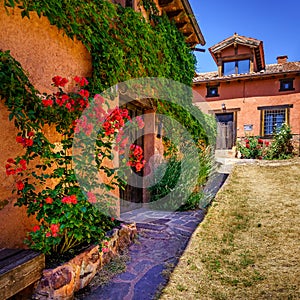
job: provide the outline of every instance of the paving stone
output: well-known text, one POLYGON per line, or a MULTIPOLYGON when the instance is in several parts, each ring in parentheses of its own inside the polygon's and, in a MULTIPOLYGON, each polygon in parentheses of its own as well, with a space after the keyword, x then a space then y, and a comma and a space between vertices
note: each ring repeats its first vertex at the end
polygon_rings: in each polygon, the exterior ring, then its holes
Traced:
POLYGON ((132 298, 132 300, 146 300, 153 299, 154 296, 159 287, 162 283, 166 283, 166 279, 161 272, 165 269, 164 265, 160 264, 161 265, 157 265, 152 268, 136 283, 134 287, 134 294, 132 298))
POLYGON ((129 292, 131 287, 130 283, 126 283, 122 282, 118 283, 114 282, 112 282, 107 285, 103 287, 101 287, 97 289, 90 295, 85 296, 84 300, 124 300, 129 292))
POLYGON ((136 275, 128 272, 124 272, 126 273, 123 273, 119 275, 119 279, 123 281, 123 280, 126 281, 131 281, 135 279, 136 277, 136 275))
POLYGON ((133 267, 136 272, 139 273, 145 270, 145 269, 153 264, 153 262, 148 260, 142 260, 133 267))

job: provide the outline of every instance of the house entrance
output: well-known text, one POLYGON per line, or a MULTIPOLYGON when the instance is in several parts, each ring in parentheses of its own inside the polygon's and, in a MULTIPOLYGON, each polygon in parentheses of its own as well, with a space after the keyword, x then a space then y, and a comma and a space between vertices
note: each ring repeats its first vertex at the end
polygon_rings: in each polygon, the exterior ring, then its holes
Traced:
MULTIPOLYGON (((136 176, 130 178, 131 183, 126 185, 124 190, 120 188, 120 198, 121 204, 120 202, 121 213, 124 212, 142 207, 143 197, 143 169, 139 172, 135 172, 136 176)), ((127 109, 131 118, 135 118, 135 117, 143 114, 143 109, 137 106, 128 103, 122 107, 127 109)), ((134 144, 141 146, 144 150, 143 132, 139 138, 136 131, 132 130, 133 131, 129 132, 130 136, 129 139, 134 142, 134 144)))
POLYGON ((236 135, 236 128, 234 119, 234 115, 233 111, 228 113, 216 113, 217 127, 217 131, 216 148, 217 150, 224 149, 233 149, 231 148, 235 145, 236 135))

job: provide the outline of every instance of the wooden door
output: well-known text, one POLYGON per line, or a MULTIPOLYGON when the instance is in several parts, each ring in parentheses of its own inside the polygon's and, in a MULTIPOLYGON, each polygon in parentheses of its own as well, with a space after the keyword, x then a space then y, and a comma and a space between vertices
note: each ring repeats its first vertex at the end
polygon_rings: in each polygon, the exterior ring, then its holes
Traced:
POLYGON ((235 145, 236 133, 234 118, 234 117, 233 113, 224 113, 220 114, 216 114, 217 124, 217 134, 216 145, 216 149, 231 149, 235 145))
MULTIPOLYGON (((121 209, 121 213, 132 209, 132 208, 136 209, 137 208, 142 207, 143 197, 143 188, 140 187, 143 186, 143 169, 139 173, 135 172, 137 175, 132 183, 126 185, 124 190, 120 188, 120 194, 121 204, 120 202, 121 209)), ((128 109, 130 117, 133 118, 143 114, 143 110, 139 107, 128 103, 124 108, 128 109)), ((137 131, 133 131, 128 134, 132 135, 130 137, 130 141, 134 141, 134 144, 139 145, 144 149, 143 136, 137 137, 137 131)))

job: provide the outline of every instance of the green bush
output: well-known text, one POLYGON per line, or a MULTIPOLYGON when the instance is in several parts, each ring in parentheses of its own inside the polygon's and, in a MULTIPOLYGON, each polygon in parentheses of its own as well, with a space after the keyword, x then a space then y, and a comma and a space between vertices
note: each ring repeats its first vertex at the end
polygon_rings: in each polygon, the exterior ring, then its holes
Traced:
POLYGON ((164 201, 159 204, 159 209, 174 209, 182 211, 199 208, 199 204, 203 196, 202 189, 207 180, 212 168, 212 155, 210 147, 206 147, 195 154, 188 153, 187 156, 191 156, 183 158, 179 155, 169 157, 165 163, 158 166, 154 173, 153 185, 148 188, 150 195, 150 201, 155 202, 167 196, 172 195, 169 200, 164 201), (195 166, 195 155, 198 155, 199 161, 199 165, 195 166), (197 172, 197 178, 194 177, 195 172, 197 172))
POLYGON ((237 142, 237 151, 239 151, 241 155, 241 158, 250 159, 267 159, 271 160, 276 159, 287 159, 293 157, 293 153, 292 136, 291 129, 287 124, 283 124, 279 131, 275 132, 272 142, 270 143, 258 137, 248 137, 242 142, 237 142))
POLYGON ((292 137, 291 129, 288 125, 284 124, 283 124, 279 131, 274 134, 273 141, 267 152, 266 159, 288 159, 292 157, 293 157, 293 152, 292 137))
POLYGON ((269 144, 264 142, 263 140, 257 137, 247 137, 242 144, 242 142, 237 143, 237 149, 240 153, 241 154, 241 158, 250 159, 263 159, 266 154, 267 148, 269 144))

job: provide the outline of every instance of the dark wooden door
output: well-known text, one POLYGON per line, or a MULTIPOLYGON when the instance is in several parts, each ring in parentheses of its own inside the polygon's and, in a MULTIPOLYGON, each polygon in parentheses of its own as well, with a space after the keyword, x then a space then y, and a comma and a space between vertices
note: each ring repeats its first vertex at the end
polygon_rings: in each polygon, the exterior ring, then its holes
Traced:
MULTIPOLYGON (((124 189, 120 189, 121 209, 121 213, 129 210, 138 208, 142 207, 143 197, 143 188, 140 186, 143 186, 143 171, 142 169, 139 173, 134 173, 139 176, 137 176, 130 178, 131 184, 127 184, 124 189)), ((140 107, 133 105, 129 104, 121 107, 127 108, 129 112, 131 118, 142 115, 144 111, 140 107)), ((141 146, 143 149, 143 133, 139 138, 136 131, 129 132, 131 141, 134 141, 134 144, 141 146)))
POLYGON ((216 114, 217 124, 217 134, 216 145, 216 149, 231 149, 235 145, 236 133, 234 118, 234 117, 233 113, 222 113, 220 114, 216 114))

